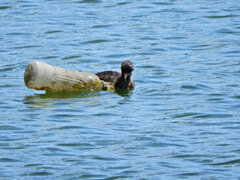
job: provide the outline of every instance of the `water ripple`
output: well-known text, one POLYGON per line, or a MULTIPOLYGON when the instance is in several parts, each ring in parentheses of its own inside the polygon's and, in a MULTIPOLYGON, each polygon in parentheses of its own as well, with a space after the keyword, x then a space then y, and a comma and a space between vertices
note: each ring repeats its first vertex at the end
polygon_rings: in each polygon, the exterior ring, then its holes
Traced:
POLYGON ((235 165, 236 163, 236 167, 238 165, 239 167, 240 163, 240 159, 234 159, 236 160, 232 160, 223 162, 213 163, 209 165, 217 166, 221 166, 224 165, 222 166, 231 165, 235 165))
POLYGON ((102 1, 98 0, 84 0, 80 1, 76 1, 75 3, 100 3, 102 1))
POLYGON ((11 6, 0 6, 0 10, 5 10, 11 8, 11 6))
POLYGON ((205 16, 208 18, 219 19, 226 18, 230 18, 239 17, 236 15, 231 14, 229 15, 217 15, 209 16, 205 16))
POLYGON ((103 39, 97 39, 95 40, 88 41, 81 43, 84 44, 96 44, 100 43, 111 42, 111 41, 103 39))

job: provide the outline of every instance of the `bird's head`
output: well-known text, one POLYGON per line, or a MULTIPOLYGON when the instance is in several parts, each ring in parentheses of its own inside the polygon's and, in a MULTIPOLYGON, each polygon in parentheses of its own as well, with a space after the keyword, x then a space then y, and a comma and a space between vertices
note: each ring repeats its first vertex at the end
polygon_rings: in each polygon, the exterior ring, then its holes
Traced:
POLYGON ((127 60, 123 62, 122 61, 121 68, 121 74, 125 81, 128 79, 130 79, 130 78, 132 74, 133 69, 134 71, 134 66, 132 62, 128 60, 127 60))

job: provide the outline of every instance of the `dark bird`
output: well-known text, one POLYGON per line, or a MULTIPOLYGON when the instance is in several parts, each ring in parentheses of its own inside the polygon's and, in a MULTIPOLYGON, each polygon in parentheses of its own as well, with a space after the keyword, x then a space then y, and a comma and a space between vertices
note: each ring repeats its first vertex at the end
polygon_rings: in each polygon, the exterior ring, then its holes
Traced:
POLYGON ((134 66, 132 62, 128 60, 122 62, 121 67, 121 73, 113 71, 106 71, 100 72, 96 74, 99 78, 105 82, 109 83, 109 84, 114 86, 115 88, 115 90, 132 90, 134 87, 134 83, 131 79, 132 71, 134 70, 134 66))

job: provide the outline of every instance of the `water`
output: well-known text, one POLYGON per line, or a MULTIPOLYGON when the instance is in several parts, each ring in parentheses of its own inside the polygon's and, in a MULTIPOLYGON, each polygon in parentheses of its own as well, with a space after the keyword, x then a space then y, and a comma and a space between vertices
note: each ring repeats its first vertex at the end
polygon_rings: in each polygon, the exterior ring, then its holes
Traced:
POLYGON ((192 1, 182 0, 143 1, 67 0, 42 0, 36 1, 24 0, 2 1, 0 3, 0 141, 0 179, 140 179, 239 179, 240 165, 240 60, 240 6, 237 0, 192 1), (28 63, 33 59, 43 61, 53 65, 75 70, 97 72, 104 70, 120 70, 120 65, 123 60, 130 59, 135 65, 133 76, 136 86, 132 93, 121 96, 112 92, 102 92, 83 95, 73 94, 47 94, 43 91, 30 90, 24 86, 23 73, 28 63))

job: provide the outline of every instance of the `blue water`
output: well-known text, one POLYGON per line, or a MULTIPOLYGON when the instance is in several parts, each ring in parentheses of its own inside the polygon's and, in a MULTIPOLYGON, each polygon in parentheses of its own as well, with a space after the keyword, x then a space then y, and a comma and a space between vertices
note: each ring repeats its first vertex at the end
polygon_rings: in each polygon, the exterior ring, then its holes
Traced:
POLYGON ((96 0, 40 0, 36 1, 24 0, 1 0, 0 5, 0 171, 0 179, 166 179, 240 179, 240 173, 240 4, 238 0, 208 0, 190 1, 186 0, 136 1, 122 0, 118 1, 96 0), (136 87, 132 93, 122 96, 112 92, 102 92, 82 95, 74 94, 47 94, 43 91, 32 90, 25 87, 23 79, 24 70, 30 61, 39 60, 57 66, 74 70, 96 72, 107 70, 119 71, 121 62, 127 59, 131 60, 135 66, 133 77, 136 87))

